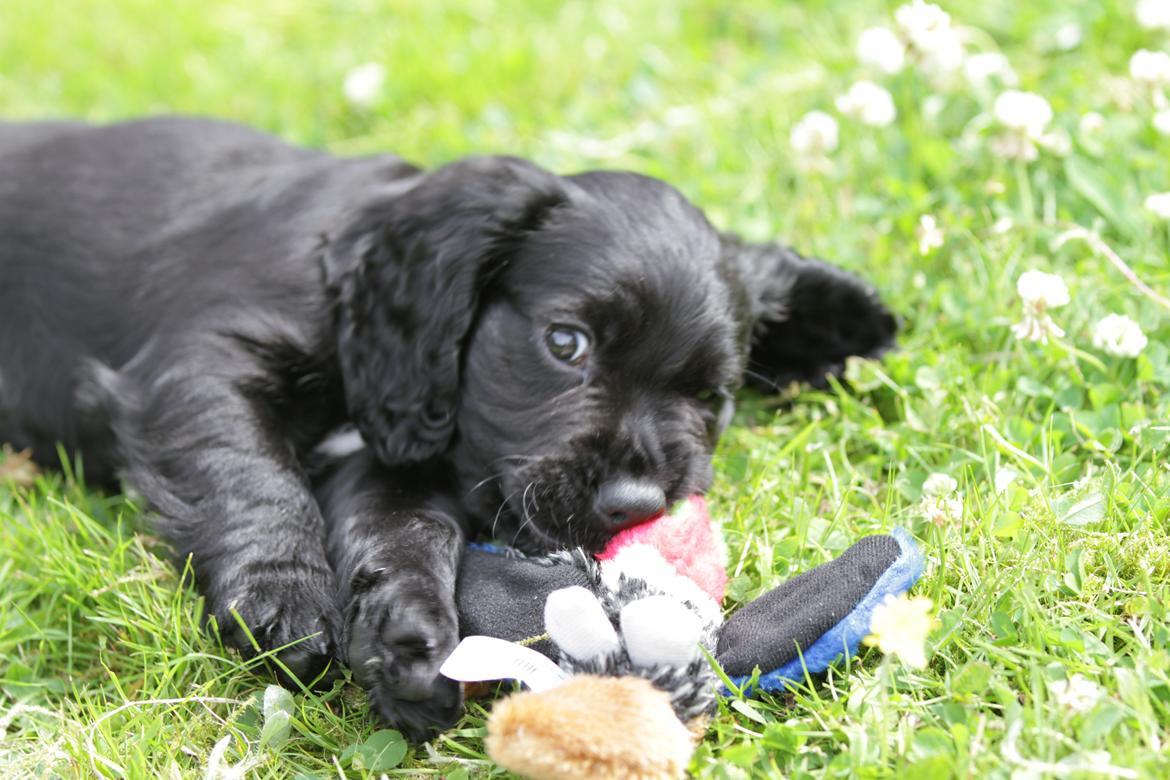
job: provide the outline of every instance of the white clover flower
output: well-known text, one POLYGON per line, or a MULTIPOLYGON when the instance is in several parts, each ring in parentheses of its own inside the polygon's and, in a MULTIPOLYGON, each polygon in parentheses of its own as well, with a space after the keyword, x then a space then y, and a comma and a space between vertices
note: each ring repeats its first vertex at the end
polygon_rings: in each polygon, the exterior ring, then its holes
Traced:
POLYGON ((872 68, 885 75, 897 74, 905 65, 906 51, 905 46, 893 31, 884 27, 875 27, 864 30, 860 35, 857 43, 856 52, 859 61, 864 65, 872 68))
POLYGON ((1010 217, 1000 217, 992 226, 992 232, 997 235, 1002 235, 1012 230, 1015 226, 1014 220, 1010 217))
POLYGON ((1053 42, 1056 48, 1061 51, 1070 51, 1080 45, 1083 39, 1083 32, 1081 26, 1074 22, 1066 22, 1056 30, 1053 38, 1053 42))
POLYGON ((1023 273, 1017 280, 1017 292, 1025 304, 1047 308, 1056 308, 1066 305, 1071 301, 1067 286, 1059 275, 1047 273, 1033 269, 1023 273))
POLYGON ((1149 211, 1161 219, 1170 220, 1170 192, 1150 194, 1144 201, 1144 208, 1149 211))
POLYGON ((915 0, 895 10, 895 20, 898 31, 922 69, 936 82, 946 82, 962 67, 965 56, 964 43, 957 29, 952 26, 950 16, 937 5, 919 0, 915 0))
POLYGON ((1071 143, 1061 133, 1047 133, 1046 129, 1053 117, 1051 106, 1045 98, 1034 93, 1014 89, 1004 91, 995 100, 992 111, 993 117, 1006 131, 992 139, 991 148, 993 153, 1004 158, 1031 161, 1038 157, 1037 144, 1051 148, 1059 153, 1066 153, 1071 143))
POLYGON ((1161 29, 1170 30, 1170 0, 1138 0, 1135 7, 1135 15, 1140 26, 1149 29, 1161 29))
POLYGON ((1008 86, 1014 86, 1018 80, 1016 74, 1005 56, 998 52, 982 52, 970 56, 963 63, 964 74, 971 84, 978 87, 986 87, 995 79, 1008 86))
POLYGON ((1170 54, 1160 51, 1152 51, 1141 49, 1134 53, 1129 62, 1129 73, 1134 80, 1154 86, 1161 86, 1170 85, 1170 54))
POLYGON ((1081 134, 1086 135, 1094 135, 1104 129, 1106 123, 1103 115, 1095 111, 1089 111, 1082 115, 1078 123, 1078 129, 1081 134))
POLYGON ((919 0, 914 1, 898 8, 895 12, 895 20, 899 30, 911 46, 920 52, 931 53, 945 43, 945 38, 952 30, 950 16, 937 5, 919 0))
POLYGON ((933 602, 927 597, 908 597, 904 594, 895 597, 889 594, 874 608, 870 623, 871 634, 863 640, 868 646, 877 646, 883 653, 896 655, 906 666, 913 668, 924 668, 927 663, 925 652, 925 641, 935 623, 931 613, 933 602))
POLYGON ((961 497, 954 494, 958 487, 958 482, 945 473, 933 473, 924 482, 922 488, 924 495, 918 509, 928 521, 939 527, 944 527, 958 522, 962 519, 963 509, 963 501, 961 497))
POLYGON ((956 31, 952 30, 945 36, 948 40, 922 59, 921 66, 926 73, 931 77, 936 85, 944 85, 953 83, 953 76, 961 70, 966 56, 965 48, 962 40, 956 31))
POLYGON ((1009 467, 1001 467, 996 470, 994 477, 994 489, 997 494, 1003 494, 1020 475, 1017 471, 1009 467))
POLYGON ((1170 109, 1165 109, 1155 113, 1152 120, 1153 128, 1160 134, 1166 136, 1170 136, 1170 109))
POLYGON ((942 528, 961 522, 964 506, 962 497, 955 497, 925 497, 920 504, 919 510, 924 517, 935 526, 942 528))
POLYGON ((921 113, 924 118, 931 122, 936 122, 943 111, 946 107, 947 101, 946 97, 942 94, 929 94, 923 99, 921 113))
POLYGON ((1148 339, 1142 331, 1138 323, 1125 315, 1111 314, 1099 320, 1093 328, 1092 339, 1093 346, 1113 356, 1131 358, 1136 357, 1148 345, 1148 339))
POLYGON ((1059 680, 1047 682, 1047 687, 1052 698, 1057 705, 1074 712, 1081 713, 1089 711, 1102 697, 1103 693, 1101 688, 1093 681, 1078 673, 1074 673, 1068 680, 1059 680))
POLYGON ((790 135, 790 144, 800 158, 799 162, 805 167, 815 168, 823 166, 827 161, 827 154, 835 150, 838 144, 838 126, 836 120, 825 112, 813 110, 802 117, 792 129, 790 135))
POLYGON ((1024 309, 1024 317, 1022 321, 1013 325, 1011 331, 1018 339, 1046 343, 1049 337, 1062 337, 1066 334, 1050 317, 1048 310, 1066 305, 1070 301, 1069 290, 1060 276, 1035 270, 1030 270, 1022 273, 1017 282, 1017 291, 1022 301, 1024 309))
POLYGON ((993 116, 1002 125, 1008 129, 1021 132, 1034 139, 1040 137, 1054 116, 1051 107, 1045 98, 1034 93, 1018 90, 1007 90, 996 98, 993 108, 993 116))
POLYGON ((891 94, 884 88, 869 80, 859 80, 850 87, 846 94, 837 98, 836 106, 843 115, 857 119, 864 124, 875 127, 885 127, 892 123, 896 117, 896 109, 891 94))
POLYGON ((373 104, 379 96, 386 75, 384 66, 378 63, 370 62, 358 66, 352 69, 345 75, 343 83, 343 93, 348 101, 354 106, 365 108, 373 104))
POLYGON ((926 214, 920 217, 917 229, 918 246, 921 255, 926 256, 942 246, 945 241, 945 234, 932 215, 926 214))
POLYGON ((941 497, 949 495, 957 490, 958 484, 956 480, 947 474, 935 472, 929 475, 922 485, 922 490, 925 495, 936 497, 941 497))

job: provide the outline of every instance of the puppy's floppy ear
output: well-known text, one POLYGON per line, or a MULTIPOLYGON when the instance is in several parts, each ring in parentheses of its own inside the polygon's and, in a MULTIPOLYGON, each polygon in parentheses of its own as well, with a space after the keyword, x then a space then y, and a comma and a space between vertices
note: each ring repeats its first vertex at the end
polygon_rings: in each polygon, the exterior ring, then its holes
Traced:
POLYGON ((724 258, 741 280, 747 299, 747 318, 751 330, 746 382, 771 391, 794 381, 807 381, 823 387, 827 375, 841 375, 847 356, 877 356, 893 346, 898 323, 870 285, 853 275, 818 260, 805 258, 786 245, 746 243, 733 234, 721 235, 724 258))
POLYGON ((529 232, 537 230, 552 210, 568 200, 560 178, 521 160, 500 157, 466 159, 422 176, 414 188, 366 207, 349 228, 326 248, 326 278, 335 297, 339 357, 349 412, 367 442, 389 464, 416 463, 444 452, 454 432, 460 381, 461 348, 476 318, 480 294, 529 232))

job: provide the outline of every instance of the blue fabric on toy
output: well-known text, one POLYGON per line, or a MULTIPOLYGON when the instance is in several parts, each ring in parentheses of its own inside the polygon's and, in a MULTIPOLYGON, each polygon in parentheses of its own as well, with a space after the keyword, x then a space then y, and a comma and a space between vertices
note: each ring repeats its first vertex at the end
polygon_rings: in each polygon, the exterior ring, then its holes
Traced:
MULTIPOLYGON (((771 692, 783 690, 791 683, 803 681, 807 673, 821 673, 847 653, 851 656, 856 654, 862 639, 870 633, 870 623, 874 608, 888 596, 905 593, 921 576, 924 566, 923 556, 909 533, 897 527, 889 536, 898 544, 899 552, 891 564, 877 577, 872 586, 843 618, 793 658, 759 677, 756 684, 759 689, 771 692)), ((770 611, 777 615, 782 611, 791 616, 792 611, 809 613, 809 604, 803 601, 802 594, 793 593, 768 605, 770 611)), ((750 682, 752 674, 728 675, 736 686, 741 688, 750 682)), ((827 564, 802 576, 806 577, 819 572, 827 576, 833 564, 827 564)), ((724 627, 725 631, 735 620, 738 614, 724 627)), ((758 614, 751 618, 759 622, 762 617, 758 614)), ((815 587, 816 583, 809 582, 809 587, 815 587)))

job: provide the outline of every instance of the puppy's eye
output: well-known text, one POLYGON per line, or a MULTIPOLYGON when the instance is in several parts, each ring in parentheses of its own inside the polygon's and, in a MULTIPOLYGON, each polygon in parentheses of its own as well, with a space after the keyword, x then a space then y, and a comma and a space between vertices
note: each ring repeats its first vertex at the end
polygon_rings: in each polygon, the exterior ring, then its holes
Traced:
POLYGON ((697 392, 694 397, 698 401, 705 404, 710 403, 718 398, 718 391, 708 388, 697 392))
POLYGON ((580 330, 572 327, 560 325, 554 325, 548 331, 545 338, 546 344, 552 355, 560 361, 576 366, 582 364, 588 356, 590 345, 589 337, 580 330))

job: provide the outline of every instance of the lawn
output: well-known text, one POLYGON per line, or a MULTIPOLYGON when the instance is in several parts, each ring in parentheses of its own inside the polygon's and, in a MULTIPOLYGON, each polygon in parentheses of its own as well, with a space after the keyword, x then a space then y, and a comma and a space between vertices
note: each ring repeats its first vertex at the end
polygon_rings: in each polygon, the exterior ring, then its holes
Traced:
MULTIPOLYGON (((933 600, 937 624, 927 641, 928 666, 914 670, 874 649, 784 695, 724 703, 696 752, 691 770, 700 777, 1170 777, 1170 359, 1170 230, 1153 194, 1170 190, 1170 136, 1158 133, 1159 79, 1170 82, 1170 62, 1134 55, 1139 49, 1170 51, 1170 29, 1142 26, 1132 0, 948 3, 967 62, 917 54, 895 75, 859 62, 856 44, 864 28, 893 25, 897 3, 751 0, 412 3, 387 0, 173 0, 5 0, 0 32, 0 112, 6 117, 80 116, 100 121, 160 112, 215 114, 340 153, 393 151, 426 165, 474 152, 517 153, 560 172, 619 166, 668 179, 703 208, 717 225, 759 240, 777 237, 869 276, 904 321, 899 350, 879 362, 850 365, 848 385, 747 400, 719 448, 712 510, 725 519, 733 602, 742 602, 839 553, 862 535, 906 526, 926 553, 927 571, 914 592, 933 600), (1097 323, 1112 312, 1133 318, 1149 341, 1125 337, 1108 349, 1097 323), (855 91, 854 107, 836 102, 861 77, 887 88, 896 110, 855 91), (792 131, 814 109, 834 117, 837 143, 807 123, 792 131), (1019 293, 1016 280, 1029 269, 1058 275, 1069 292, 1047 277, 1019 293), (1014 87, 1044 97, 1053 115, 1030 98, 996 101, 1014 87), (343 88, 347 73, 367 62, 366 81, 343 88)), ((268 683, 198 628, 199 598, 144 522, 135 498, 87 492, 80 468, 0 490, 0 776, 206 777, 356 777, 365 776, 361 747, 378 729, 353 685, 286 700, 287 722, 258 704, 268 683)), ((447 734, 409 751, 387 775, 477 777, 497 773, 481 747, 486 703, 480 702, 447 734)))

